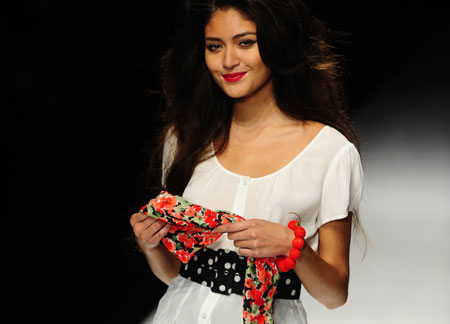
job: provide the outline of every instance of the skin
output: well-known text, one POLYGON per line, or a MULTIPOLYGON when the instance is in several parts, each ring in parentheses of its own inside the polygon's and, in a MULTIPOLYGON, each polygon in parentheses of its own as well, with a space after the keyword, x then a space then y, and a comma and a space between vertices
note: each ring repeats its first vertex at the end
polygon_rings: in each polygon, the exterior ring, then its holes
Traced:
MULTIPOLYGON (((235 9, 217 10, 205 28, 205 62, 217 84, 228 96, 235 98, 233 116, 228 146, 217 158, 224 167, 233 172, 252 177, 260 177, 280 169, 305 148, 324 126, 320 123, 309 121, 304 122, 291 119, 282 113, 275 102, 270 71, 260 58, 256 36, 256 25, 235 9), (222 78, 223 73, 241 72, 246 70, 246 74, 239 82, 229 83, 222 78)), ((319 251, 314 251, 306 242, 301 255, 294 269, 304 286, 313 297, 330 309, 343 305, 347 299, 349 275, 349 248, 351 233, 351 214, 347 218, 327 223, 319 228, 319 251)), ((271 257, 289 254, 295 233, 285 225, 258 219, 250 219, 243 222, 219 226, 216 230, 227 234, 242 255, 252 257, 271 257)), ((137 241, 145 255, 154 274, 167 284, 179 273, 180 263, 175 257, 159 244, 162 237, 167 234, 168 226, 139 213, 135 213, 130 219, 137 241)))

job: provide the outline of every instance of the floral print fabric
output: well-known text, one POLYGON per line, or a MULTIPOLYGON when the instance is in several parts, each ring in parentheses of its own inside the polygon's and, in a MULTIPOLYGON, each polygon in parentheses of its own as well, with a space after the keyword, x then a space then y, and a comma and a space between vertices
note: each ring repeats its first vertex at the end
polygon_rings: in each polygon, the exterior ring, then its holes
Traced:
MULTIPOLYGON (((243 217, 227 211, 213 211, 202 206, 191 203, 181 197, 163 191, 140 210, 147 215, 172 225, 168 233, 162 240, 163 245, 183 263, 188 263, 191 257, 199 250, 214 242, 220 237, 221 233, 215 232, 214 228, 220 225, 232 222, 239 222, 245 220, 243 217)), ((273 324, 273 302, 276 289, 276 285, 280 275, 273 258, 254 258, 248 257, 243 294, 243 324, 273 324)))

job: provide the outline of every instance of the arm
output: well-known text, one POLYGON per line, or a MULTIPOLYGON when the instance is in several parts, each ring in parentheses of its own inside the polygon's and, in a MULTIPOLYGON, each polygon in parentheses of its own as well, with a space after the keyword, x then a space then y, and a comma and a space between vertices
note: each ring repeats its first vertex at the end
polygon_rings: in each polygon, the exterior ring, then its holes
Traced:
POLYGON ((170 225, 156 220, 142 213, 136 213, 131 216, 130 223, 133 229, 138 244, 142 252, 143 252, 150 267, 155 276, 168 285, 173 278, 177 276, 180 270, 181 262, 164 247, 160 244, 160 240, 166 235, 170 228, 170 225))
MULTIPOLYGON (((338 307, 344 304, 347 298, 349 274, 349 251, 351 228, 351 216, 341 220, 334 221, 324 224, 319 230, 319 248, 317 253, 306 243, 294 270, 309 293, 317 300, 330 309, 338 307)), ((228 238, 234 241, 234 245, 239 248, 239 255, 254 257, 288 256, 294 236, 293 231, 286 226, 259 219, 253 219, 244 222, 222 225, 216 229, 220 232, 228 232, 228 238)))
POLYGON ((317 300, 330 309, 342 306, 346 302, 348 293, 349 271, 349 253, 351 230, 351 215, 346 218, 330 222, 325 224, 319 228, 319 245, 318 252, 315 252, 307 243, 302 250, 302 254, 295 267, 294 270, 299 277, 307 291, 317 300))

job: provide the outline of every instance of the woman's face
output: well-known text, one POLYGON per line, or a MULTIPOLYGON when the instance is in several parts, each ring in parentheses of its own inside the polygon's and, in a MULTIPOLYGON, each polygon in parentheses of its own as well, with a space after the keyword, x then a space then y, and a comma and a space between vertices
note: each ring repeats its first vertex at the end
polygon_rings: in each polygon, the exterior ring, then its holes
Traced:
POLYGON ((257 42, 255 22, 249 20, 235 9, 231 8, 224 10, 217 10, 212 16, 205 28, 205 58, 206 64, 212 76, 217 84, 229 97, 236 98, 244 98, 249 97, 266 88, 271 84, 271 71, 263 62, 260 56, 257 42))

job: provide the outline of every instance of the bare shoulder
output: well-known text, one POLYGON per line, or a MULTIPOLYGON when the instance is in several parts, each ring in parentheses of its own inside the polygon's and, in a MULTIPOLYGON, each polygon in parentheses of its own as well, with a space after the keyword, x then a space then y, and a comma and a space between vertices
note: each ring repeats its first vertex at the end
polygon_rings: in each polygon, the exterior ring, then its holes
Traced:
POLYGON ((312 133, 315 134, 319 133, 326 125, 323 123, 316 121, 305 121, 304 124, 304 126, 307 131, 312 133))
POLYGON ((314 121, 300 121, 297 128, 298 134, 307 144, 309 142, 317 136, 326 125, 320 122, 314 121))

